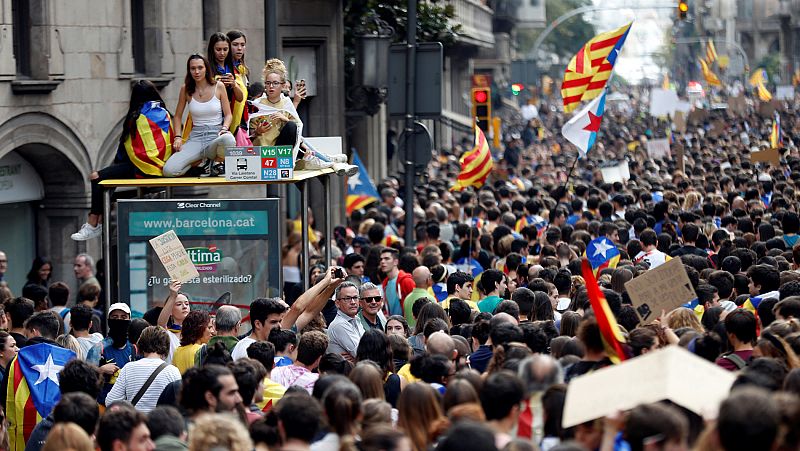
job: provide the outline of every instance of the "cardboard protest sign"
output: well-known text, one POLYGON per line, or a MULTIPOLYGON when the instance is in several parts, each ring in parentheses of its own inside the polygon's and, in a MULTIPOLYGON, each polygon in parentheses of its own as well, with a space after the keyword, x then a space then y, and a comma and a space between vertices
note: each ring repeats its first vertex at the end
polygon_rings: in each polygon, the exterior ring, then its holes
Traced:
POLYGON ((716 138, 722 135, 725 129, 726 124, 723 119, 718 119, 711 123, 711 127, 708 132, 708 137, 716 138))
POLYGON ((627 161, 622 161, 616 165, 608 167, 602 167, 600 168, 603 180, 603 181, 607 183, 624 182, 630 179, 629 165, 627 161))
POLYGON ((680 111, 676 111, 673 119, 673 123, 675 127, 675 131, 679 133, 685 133, 687 124, 686 117, 686 113, 680 111))
POLYGON ((689 113, 687 121, 690 124, 695 125, 702 124, 705 119, 707 118, 708 114, 707 110, 696 108, 689 113))
POLYGON ((680 258, 673 258, 665 263, 625 283, 625 287, 632 301, 634 308, 643 323, 649 322, 657 318, 663 310, 668 312, 680 306, 697 298, 697 297, 680 258))
POLYGON ((754 152, 750 154, 750 159, 752 163, 763 162, 776 166, 780 166, 780 155, 778 149, 771 148, 767 148, 758 152, 754 152))
POLYGON ((794 86, 790 85, 780 85, 776 87, 776 91, 775 98, 779 100, 794 100, 794 90, 795 92, 794 86))
POLYGON ((770 101, 771 102, 760 102, 758 108, 758 114, 763 118, 772 118, 774 113, 776 109, 776 104, 770 101))
POLYGON ((678 108, 679 100, 677 93, 673 90, 669 89, 655 88, 651 92, 651 97, 649 111, 652 116, 656 117, 660 117, 674 114, 675 110, 678 108))
POLYGON ((571 380, 567 389, 562 422, 562 428, 571 427, 621 411, 629 410, 641 404, 669 400, 707 419, 716 419, 720 403, 728 396, 736 375, 701 358, 678 346, 667 347, 587 374, 571 380))
POLYGON ((171 279, 184 283, 199 276, 198 272, 181 242, 173 229, 150 240, 151 244, 171 279))
POLYGON ((733 97, 728 97, 728 111, 736 115, 740 116, 746 113, 747 108, 747 104, 744 95, 740 94, 739 96, 733 97))
POLYGON ((670 158, 671 154, 669 140, 667 139, 656 139, 654 140, 649 140, 647 143, 647 150, 648 156, 652 159, 666 159, 670 158))

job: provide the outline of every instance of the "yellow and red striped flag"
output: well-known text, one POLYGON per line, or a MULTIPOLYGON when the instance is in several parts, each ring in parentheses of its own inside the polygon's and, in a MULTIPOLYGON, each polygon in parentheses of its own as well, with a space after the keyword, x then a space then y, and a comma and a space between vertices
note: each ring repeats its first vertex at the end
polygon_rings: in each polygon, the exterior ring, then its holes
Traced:
POLYGON ((714 45, 712 40, 708 40, 706 46, 706 56, 705 60, 710 67, 716 61, 718 56, 714 45))
POLYGON ((614 316, 610 309, 606 300, 596 280, 592 266, 587 258, 583 258, 582 263, 582 274, 585 280, 586 284, 587 293, 600 330, 606 353, 610 360, 615 364, 619 363, 627 358, 622 345, 627 342, 621 332, 614 316))
POLYGON ((566 69, 561 87, 561 91, 565 112, 571 112, 583 101, 591 100, 601 94, 610 76, 619 53, 625 41, 632 23, 626 25, 615 30, 599 34, 586 43, 570 61, 566 69))
POLYGON ((482 187, 493 167, 493 160, 489 146, 485 136, 480 128, 475 126, 475 147, 469 151, 464 153, 460 159, 461 171, 457 178, 456 184, 449 189, 452 191, 460 191, 467 187, 472 186, 476 188, 482 187))
POLYGON ((717 76, 709 67, 705 60, 700 57, 699 62, 700 66, 701 64, 701 69, 703 76, 705 80, 709 86, 714 86, 721 87, 722 83, 717 76))
POLYGON ((172 154, 172 143, 174 139, 174 132, 171 122, 171 116, 167 109, 158 102, 146 102, 141 108, 140 113, 135 122, 135 126, 132 130, 123 144, 126 153, 139 172, 151 176, 162 176, 162 170, 165 163, 172 154))

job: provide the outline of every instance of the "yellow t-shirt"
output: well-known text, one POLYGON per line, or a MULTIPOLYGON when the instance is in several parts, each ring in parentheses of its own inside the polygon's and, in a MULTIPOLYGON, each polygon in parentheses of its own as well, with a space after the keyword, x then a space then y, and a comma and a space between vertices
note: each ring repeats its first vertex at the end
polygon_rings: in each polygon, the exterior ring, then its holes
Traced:
MULTIPOLYGON (((444 300, 440 305, 443 309, 449 309, 451 299, 455 298, 455 296, 450 296, 444 300)), ((471 300, 464 300, 469 306, 473 311, 479 312, 479 308, 476 302, 471 300)))
POLYGON ((399 371, 397 371, 397 374, 405 379, 409 383, 421 382, 421 379, 417 378, 411 374, 410 369, 410 363, 405 363, 407 364, 403 365, 399 371))
POLYGON ((176 349, 173 356, 172 364, 177 367, 182 375, 187 370, 195 366, 195 357, 197 353, 202 347, 204 345, 195 343, 191 345, 181 346, 176 349))
POLYGON ((258 408, 264 412, 268 411, 281 399, 285 392, 286 388, 268 378, 264 378, 263 383, 264 388, 263 393, 263 400, 257 404, 258 408))

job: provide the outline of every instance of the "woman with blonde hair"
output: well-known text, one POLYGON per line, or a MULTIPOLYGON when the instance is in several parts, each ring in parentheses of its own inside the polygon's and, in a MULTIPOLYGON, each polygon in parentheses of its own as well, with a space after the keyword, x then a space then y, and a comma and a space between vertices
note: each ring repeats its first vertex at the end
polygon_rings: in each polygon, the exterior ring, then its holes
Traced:
POLYGON ((190 436, 188 446, 189 451, 203 451, 215 449, 231 451, 251 451, 253 448, 253 444, 247 429, 234 416, 227 414, 207 414, 199 417, 194 423, 194 427, 190 436))
POLYGON ((679 307, 668 313, 666 323, 669 328, 673 330, 686 327, 693 329, 702 334, 706 331, 705 330, 693 310, 683 307, 679 307))
POLYGON ((424 451, 449 427, 449 422, 443 413, 437 393, 428 383, 414 383, 407 386, 401 394, 398 403, 399 418, 398 425, 405 432, 412 442, 412 450, 417 451, 424 451))
POLYGON ((59 423, 54 425, 47 436, 46 440, 41 450, 44 451, 94 451, 94 445, 92 440, 86 432, 80 427, 74 423, 59 423))

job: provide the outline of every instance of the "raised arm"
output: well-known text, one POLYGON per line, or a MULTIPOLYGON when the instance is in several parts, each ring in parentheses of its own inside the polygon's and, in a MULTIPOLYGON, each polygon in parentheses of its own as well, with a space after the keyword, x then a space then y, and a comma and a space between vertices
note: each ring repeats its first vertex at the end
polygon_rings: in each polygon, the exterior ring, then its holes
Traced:
POLYGON ((296 324, 298 332, 321 312, 327 302, 331 297, 336 287, 345 280, 342 278, 333 278, 332 272, 335 267, 329 267, 323 279, 304 293, 294 302, 281 323, 281 328, 290 328, 296 324))
POLYGON ((168 326, 168 322, 179 291, 182 286, 180 282, 176 281, 172 281, 169 286, 170 293, 168 298, 158 317, 158 326, 166 328, 168 326))

